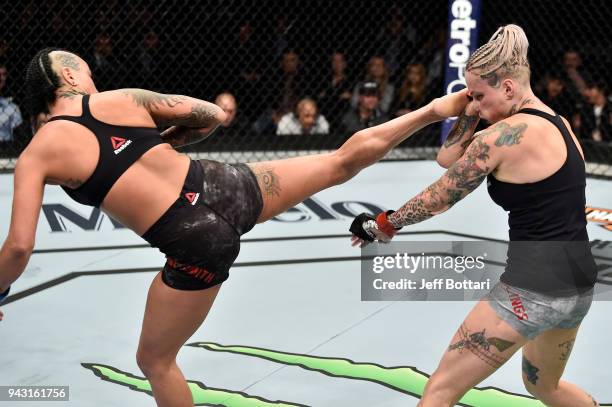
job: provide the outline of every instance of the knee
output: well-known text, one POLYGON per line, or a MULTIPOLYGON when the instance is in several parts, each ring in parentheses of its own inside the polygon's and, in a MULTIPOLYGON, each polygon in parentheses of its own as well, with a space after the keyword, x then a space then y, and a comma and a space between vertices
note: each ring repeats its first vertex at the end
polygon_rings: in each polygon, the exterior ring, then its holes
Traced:
POLYGON ((136 361, 138 366, 144 375, 148 378, 158 376, 164 374, 164 372, 167 372, 174 362, 170 360, 152 352, 148 352, 142 349, 138 349, 136 356, 136 361))
POLYGON ((431 406, 442 407, 453 407, 461 396, 447 382, 442 375, 438 373, 434 373, 430 378, 426 386, 421 402, 419 406, 427 407, 431 406))
POLYGON ((332 178, 330 182, 331 184, 336 185, 346 182, 355 176, 361 169, 356 167, 350 155, 340 149, 331 154, 331 171, 330 173, 332 178))

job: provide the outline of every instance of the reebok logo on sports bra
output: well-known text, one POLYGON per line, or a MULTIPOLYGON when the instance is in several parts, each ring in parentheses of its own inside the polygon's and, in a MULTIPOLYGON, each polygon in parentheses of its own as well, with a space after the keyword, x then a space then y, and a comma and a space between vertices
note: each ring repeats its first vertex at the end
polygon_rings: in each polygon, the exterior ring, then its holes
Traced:
POLYGON ((127 140, 123 138, 113 136, 112 135, 111 140, 115 156, 121 152, 131 144, 132 142, 131 140, 127 140))

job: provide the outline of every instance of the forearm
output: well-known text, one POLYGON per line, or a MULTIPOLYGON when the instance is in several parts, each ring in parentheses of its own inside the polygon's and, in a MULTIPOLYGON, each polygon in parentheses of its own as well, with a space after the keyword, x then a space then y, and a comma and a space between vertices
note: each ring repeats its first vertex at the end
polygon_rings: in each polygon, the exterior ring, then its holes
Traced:
POLYGON ((381 124, 368 129, 373 135, 393 140, 395 145, 404 140, 408 136, 433 123, 444 119, 434 113, 431 103, 419 109, 413 111, 381 124))
POLYGON ((194 129, 211 128, 216 128, 226 117, 225 112, 218 106, 212 103, 189 97, 179 97, 182 98, 181 103, 185 105, 184 108, 189 108, 189 112, 180 114, 173 117, 162 119, 159 124, 173 126, 181 126, 194 129))
POLYGON ((437 161, 442 167, 447 168, 459 159, 463 155, 473 139, 474 133, 479 121, 479 117, 476 115, 467 115, 465 109, 464 110, 455 122, 446 139, 446 140, 440 149, 437 156, 437 161))
POLYGON ((408 201, 401 207, 388 217, 389 222, 397 229, 410 225, 422 222, 448 209, 461 198, 453 201, 451 198, 443 199, 439 190, 441 187, 436 182, 420 193, 408 201))
POLYGON ((172 126, 160 134, 163 141, 170 144, 175 148, 197 143, 208 137, 218 126, 218 124, 212 128, 192 128, 181 126, 172 126))
POLYGON ((29 260, 32 251, 13 248, 11 248, 6 242, 0 250, 0 292, 4 292, 23 272, 29 260))

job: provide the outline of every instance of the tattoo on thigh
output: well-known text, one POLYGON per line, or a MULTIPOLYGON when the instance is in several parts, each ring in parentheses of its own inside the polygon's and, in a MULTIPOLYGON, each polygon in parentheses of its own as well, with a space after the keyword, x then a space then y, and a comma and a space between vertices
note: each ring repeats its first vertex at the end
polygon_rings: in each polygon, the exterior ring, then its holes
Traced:
POLYGON ((528 360, 523 356, 522 363, 522 369, 526 376, 528 381, 533 385, 537 385, 537 381, 539 378, 537 374, 540 370, 540 369, 536 367, 528 360))
POLYGON ((563 342, 558 345, 561 350, 561 355, 559 359, 560 361, 564 361, 565 362, 568 360, 574 345, 575 339, 573 339, 563 342))
POLYGON ((460 353, 466 350, 468 350, 489 365, 495 368, 499 367, 505 362, 506 358, 494 353, 490 346, 495 347, 500 353, 512 347, 515 343, 496 337, 487 337, 485 328, 479 332, 471 333, 464 322, 459 329, 460 340, 449 346, 448 351, 459 350, 460 353))
POLYGON ((279 196, 281 190, 279 177, 278 176, 272 167, 256 167, 254 172, 257 179, 262 189, 262 193, 269 196, 279 196))

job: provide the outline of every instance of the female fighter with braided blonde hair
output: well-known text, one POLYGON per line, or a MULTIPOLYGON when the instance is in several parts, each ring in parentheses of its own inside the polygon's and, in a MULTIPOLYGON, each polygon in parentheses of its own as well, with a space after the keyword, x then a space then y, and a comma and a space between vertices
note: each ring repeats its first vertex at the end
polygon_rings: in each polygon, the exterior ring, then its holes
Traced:
POLYGON ((566 119, 559 116, 534 96, 530 86, 530 69, 527 57, 528 41, 522 29, 514 24, 498 29, 489 41, 471 56, 466 66, 466 80, 472 100, 467 105, 438 155, 438 162, 449 169, 441 178, 394 212, 381 213, 375 218, 365 214, 359 215, 351 227, 354 245, 374 240, 389 241, 399 228, 420 222, 447 210, 474 190, 486 179, 489 193, 495 202, 509 212, 509 245, 507 265, 499 283, 471 311, 453 338, 438 367, 428 382, 419 406, 454 406, 468 390, 489 376, 522 347, 523 353, 523 380, 527 390, 548 406, 571 407, 598 406, 597 401, 576 386, 561 379, 581 322, 590 308, 596 276, 596 267, 589 247, 585 215, 585 167, 581 148, 566 119), (491 127, 473 135, 479 117, 491 123, 491 127))

